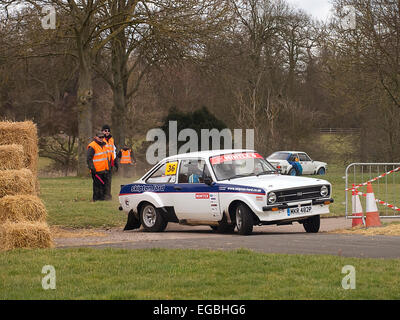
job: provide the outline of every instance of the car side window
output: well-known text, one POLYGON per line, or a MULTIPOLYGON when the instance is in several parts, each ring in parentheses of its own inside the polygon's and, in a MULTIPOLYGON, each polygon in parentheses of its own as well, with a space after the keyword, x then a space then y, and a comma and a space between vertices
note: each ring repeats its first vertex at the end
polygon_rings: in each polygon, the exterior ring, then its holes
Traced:
POLYGON ((310 161, 310 159, 306 154, 302 153, 300 153, 299 156, 300 161, 310 161))
POLYGON ((297 161, 299 160, 295 160, 298 159, 298 155, 296 154, 292 154, 289 159, 289 161, 297 161))
POLYGON ((164 164, 151 175, 146 181, 146 183, 160 184, 175 183, 176 179, 176 173, 178 165, 178 161, 171 161, 173 162, 168 162, 164 164))
MULTIPOLYGON (((203 183, 204 181, 203 172, 206 167, 205 166, 205 161, 203 160, 193 159, 190 159, 186 160, 182 160, 181 163, 179 171, 178 179, 178 183, 203 183)), ((209 176, 209 172, 207 168, 207 170, 209 176)))
POLYGON ((208 167, 205 163, 204 165, 203 175, 203 179, 208 178, 212 180, 212 177, 208 167))

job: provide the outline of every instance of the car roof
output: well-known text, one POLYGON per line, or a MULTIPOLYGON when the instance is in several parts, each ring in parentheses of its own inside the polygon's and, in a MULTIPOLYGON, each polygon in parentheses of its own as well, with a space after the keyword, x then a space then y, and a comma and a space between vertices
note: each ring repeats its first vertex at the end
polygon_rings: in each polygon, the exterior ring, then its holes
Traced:
POLYGON ((283 153, 307 153, 303 151, 276 151, 271 154, 272 155, 274 153, 282 152, 283 153))
POLYGON ((224 154, 228 154, 246 152, 255 152, 255 150, 251 149, 221 149, 217 150, 210 150, 194 152, 179 154, 168 157, 162 160, 174 160, 178 159, 195 158, 207 158, 224 154))

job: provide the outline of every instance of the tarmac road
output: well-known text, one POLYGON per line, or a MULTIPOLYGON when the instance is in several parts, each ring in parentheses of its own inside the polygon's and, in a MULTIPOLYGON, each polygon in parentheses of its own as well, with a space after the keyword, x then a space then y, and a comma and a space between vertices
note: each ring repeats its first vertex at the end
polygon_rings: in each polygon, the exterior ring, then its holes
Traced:
POLYGON ((109 229, 103 237, 79 238, 56 238, 56 245, 60 248, 72 247, 113 248, 135 249, 150 248, 202 249, 229 250, 244 248, 265 253, 308 254, 322 254, 366 258, 400 258, 400 236, 374 236, 339 234, 328 233, 331 231, 351 227, 351 221, 344 218, 326 218, 321 220, 321 228, 319 233, 309 234, 304 231, 303 226, 297 223, 287 226, 265 226, 255 227, 252 236, 241 236, 237 234, 219 234, 214 232, 207 226, 191 227, 170 223, 164 233, 146 233, 141 230, 123 231, 119 228, 109 229))

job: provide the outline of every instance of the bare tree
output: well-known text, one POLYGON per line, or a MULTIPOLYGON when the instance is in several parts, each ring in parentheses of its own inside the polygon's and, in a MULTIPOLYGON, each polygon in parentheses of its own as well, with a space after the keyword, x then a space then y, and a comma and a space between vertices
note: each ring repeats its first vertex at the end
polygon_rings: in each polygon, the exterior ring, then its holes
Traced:
MULTIPOLYGON (((136 1, 136 6, 128 25, 115 36, 104 49, 98 57, 96 69, 113 89, 114 105, 112 113, 113 131, 118 144, 123 144, 125 140, 127 124, 128 106, 137 92, 144 76, 152 67, 164 64, 168 61, 174 61, 200 54, 202 45, 210 37, 216 37, 227 21, 227 1, 223 0, 200 1, 182 0, 172 2, 163 0, 156 1, 136 1)), ((114 22, 107 31, 111 33, 116 32, 114 25, 119 26, 126 15, 126 7, 132 2, 129 0, 109 1, 107 6, 101 11, 104 17, 114 22)))

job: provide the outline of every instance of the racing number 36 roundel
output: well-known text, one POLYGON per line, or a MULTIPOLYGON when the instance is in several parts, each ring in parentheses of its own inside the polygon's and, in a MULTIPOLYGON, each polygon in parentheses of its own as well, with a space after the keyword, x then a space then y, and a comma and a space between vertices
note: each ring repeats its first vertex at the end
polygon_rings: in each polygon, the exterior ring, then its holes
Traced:
POLYGON ((177 170, 178 162, 170 162, 166 164, 165 175, 175 175, 177 170))

